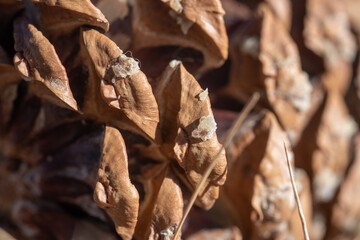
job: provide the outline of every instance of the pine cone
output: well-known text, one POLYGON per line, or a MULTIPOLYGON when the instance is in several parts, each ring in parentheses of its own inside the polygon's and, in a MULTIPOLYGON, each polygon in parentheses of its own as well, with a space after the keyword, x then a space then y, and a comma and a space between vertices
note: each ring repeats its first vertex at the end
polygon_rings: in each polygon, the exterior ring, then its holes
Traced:
POLYGON ((356 200, 360 193, 357 187, 359 163, 359 44, 360 24, 358 15, 359 5, 355 0, 296 0, 292 1, 248 0, 78 0, 0 0, 0 238, 41 239, 173 239, 191 197, 201 181, 207 168, 221 151, 216 163, 199 194, 180 232, 183 239, 302 239, 303 230, 297 210, 283 144, 288 146, 291 164, 295 169, 295 182, 311 239, 359 239, 359 207, 356 200), (240 127, 230 145, 223 149, 221 143, 226 142, 229 130, 247 101, 256 92, 260 94, 259 101, 240 127))

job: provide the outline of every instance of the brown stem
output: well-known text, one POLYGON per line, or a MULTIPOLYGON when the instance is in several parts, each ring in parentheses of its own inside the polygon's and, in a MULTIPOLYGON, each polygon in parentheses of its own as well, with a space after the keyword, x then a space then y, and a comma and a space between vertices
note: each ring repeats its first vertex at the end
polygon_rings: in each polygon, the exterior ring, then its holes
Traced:
POLYGON ((290 175, 291 181, 292 186, 298 208, 298 211, 302 225, 304 235, 304 239, 306 240, 310 240, 307 229, 306 221, 304 216, 297 190, 296 188, 292 169, 288 155, 287 147, 286 146, 285 141, 284 143, 284 147, 286 155, 287 163, 290 175))

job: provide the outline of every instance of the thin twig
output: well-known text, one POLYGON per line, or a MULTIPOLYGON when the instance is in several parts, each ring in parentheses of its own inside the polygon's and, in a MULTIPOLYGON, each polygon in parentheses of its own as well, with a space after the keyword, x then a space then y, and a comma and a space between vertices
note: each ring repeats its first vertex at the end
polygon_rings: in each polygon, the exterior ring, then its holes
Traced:
POLYGON ((189 213, 200 191, 204 185, 209 176, 216 164, 218 158, 221 154, 223 150, 228 147, 243 121, 254 107, 259 99, 260 95, 258 92, 255 92, 250 99, 244 108, 240 113, 235 123, 232 127, 228 132, 225 139, 224 143, 213 159, 211 163, 206 170, 200 182, 193 193, 190 199, 183 216, 177 228, 173 239, 177 239, 185 220, 189 213))
POLYGON ((291 181, 292 186, 296 201, 298 207, 298 211, 302 225, 304 235, 304 239, 306 240, 310 240, 307 229, 306 221, 304 216, 297 190, 295 184, 293 173, 288 154, 287 148, 285 142, 284 143, 284 147, 286 155, 287 163, 290 175, 291 181))

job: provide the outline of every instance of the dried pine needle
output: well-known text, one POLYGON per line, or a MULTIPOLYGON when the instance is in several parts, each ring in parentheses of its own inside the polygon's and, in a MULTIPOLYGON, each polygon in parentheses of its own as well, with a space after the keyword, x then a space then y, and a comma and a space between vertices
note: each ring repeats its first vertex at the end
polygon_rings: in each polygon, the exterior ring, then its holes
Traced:
POLYGON ((293 173, 288 154, 287 148, 285 142, 284 143, 284 147, 286 155, 287 163, 290 175, 291 182, 293 190, 298 208, 298 211, 302 225, 304 235, 304 239, 306 240, 310 240, 307 229, 306 221, 304 216, 297 190, 295 184, 293 173))
POLYGON ((173 239, 177 239, 185 220, 189 213, 200 191, 204 185, 211 172, 215 166, 218 158, 223 150, 224 149, 228 147, 239 128, 244 120, 250 112, 254 107, 259 99, 260 95, 257 91, 251 97, 250 99, 242 111, 240 112, 238 117, 236 121, 232 127, 228 132, 225 140, 224 143, 218 152, 212 160, 211 164, 208 167, 204 173, 200 182, 193 193, 186 208, 183 216, 177 228, 173 239))

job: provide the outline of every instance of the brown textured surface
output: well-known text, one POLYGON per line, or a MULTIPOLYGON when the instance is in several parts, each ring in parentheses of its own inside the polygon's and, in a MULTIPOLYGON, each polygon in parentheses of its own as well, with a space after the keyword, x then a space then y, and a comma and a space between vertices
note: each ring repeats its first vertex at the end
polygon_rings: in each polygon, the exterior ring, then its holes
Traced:
MULTIPOLYGON (((193 137, 193 133, 199 125, 200 118, 204 116, 213 116, 210 106, 210 102, 208 97, 201 101, 198 95, 204 91, 195 80, 192 75, 188 73, 181 63, 174 66, 168 66, 164 72, 160 81, 155 89, 155 95, 159 104, 160 118, 160 127, 162 134, 163 142, 161 151, 170 159, 174 156, 179 165, 185 172, 183 173, 179 172, 180 176, 187 186, 192 190, 195 188, 200 181, 202 174, 212 159, 220 149, 221 146, 218 141, 215 133, 215 129, 206 129, 204 134, 209 135, 209 139, 205 141, 201 139, 193 137)), ((226 168, 225 152, 219 157, 218 162, 205 185, 206 189, 201 190, 197 203, 200 206, 204 208, 210 208, 218 197, 218 187, 225 182, 226 168)))
POLYGON ((131 182, 129 178, 127 158, 125 144, 121 135, 117 129, 110 127, 106 127, 105 132, 103 151, 98 174, 99 179, 96 185, 94 193, 94 199, 100 207, 105 209, 114 222, 116 230, 123 239, 132 239, 137 221, 138 214, 139 198, 138 192, 131 182))
POLYGON ((359 123, 358 69, 359 55, 358 5, 352 0, 211 0, 91 0, 30 0, 24 1, 0 0, 0 228, 17 239, 128 239, 171 240, 193 191, 222 144, 217 141, 225 138, 226 134, 250 95, 259 90, 262 99, 240 129, 234 142, 221 156, 183 226, 181 237, 200 239, 252 239, 302 239, 302 229, 289 181, 282 140, 295 152, 294 165, 303 169, 295 169, 296 183, 312 240, 335 239, 359 239, 359 214, 357 180, 358 130, 351 116, 359 123), (56 89, 64 83, 66 90, 56 89))
POLYGON ((18 84, 21 80, 21 78, 18 74, 14 66, 10 65, 10 61, 8 56, 4 50, 0 45, 0 90, 0 132, 3 131, 5 127, 8 123, 11 117, 11 113, 13 109, 13 102, 17 96, 17 88, 18 84))
POLYGON ((241 240, 242 238, 241 234, 238 228, 236 227, 231 227, 233 228, 219 229, 215 229, 203 230, 188 237, 186 240, 241 240))
POLYGON ((226 90, 228 94, 243 102, 245 102, 254 91, 260 91, 262 96, 261 105, 270 108, 278 117, 290 136, 291 141, 296 141, 303 127, 303 117, 310 106, 311 93, 312 87, 305 72, 302 71, 299 59, 298 49, 283 24, 273 16, 274 15, 267 5, 263 4, 258 7, 254 16, 244 28, 240 29, 236 36, 231 44, 231 53, 232 65, 230 73, 230 80, 226 90))
POLYGON ((13 218, 23 231, 24 235, 19 235, 15 237, 18 239, 80 239, 85 237, 90 240, 103 239, 114 240, 118 239, 111 234, 105 226, 99 227, 99 223, 95 222, 87 222, 80 218, 75 218, 71 215, 66 213, 60 208, 53 203, 45 202, 38 202, 23 200, 25 201, 17 201, 15 209, 14 208, 13 218), (47 231, 43 231, 45 227, 47 231))
MULTIPOLYGON (((348 107, 350 112, 354 119, 360 127, 360 107, 359 109, 360 103, 360 72, 359 49, 357 53, 358 55, 354 65, 354 69, 353 74, 350 85, 345 98, 347 106, 348 107)), ((358 47, 359 45, 359 41, 360 39, 358 37, 358 47)))
POLYGON ((359 36, 360 30, 360 17, 357 10, 360 8, 360 4, 358 1, 354 0, 344 0, 343 3, 344 8, 348 16, 349 20, 351 24, 352 30, 354 30, 359 36))
POLYGON ((82 0, 78 1, 66 0, 31 0, 32 2, 40 4, 39 8, 40 14, 40 22, 44 30, 45 34, 50 34, 54 37, 62 34, 66 34, 83 25, 90 25, 95 27, 99 27, 106 31, 109 29, 109 24, 107 20, 100 10, 93 5, 90 0, 82 0))
POLYGON ((302 139, 294 149, 295 155, 297 160, 296 164, 300 167, 305 169, 311 178, 313 191, 313 197, 315 202, 327 202, 331 200, 340 184, 344 173, 350 160, 349 152, 351 139, 357 128, 355 123, 349 115, 344 102, 339 93, 335 92, 329 92, 323 101, 320 107, 311 119, 303 134, 302 139))
POLYGON ((326 237, 325 239, 341 239, 345 240, 356 239, 360 236, 360 203, 358 200, 360 197, 360 184, 359 186, 360 178, 360 135, 357 135, 354 141, 353 150, 354 158, 348 173, 339 190, 335 199, 335 203, 333 206, 331 218, 326 237))
POLYGON ((344 9, 342 1, 330 0, 306 0, 306 10, 304 34, 305 44, 318 55, 324 58, 326 64, 331 65, 335 64, 339 61, 352 61, 355 53, 355 40, 350 31, 350 23, 344 9))
POLYGON ((99 119, 101 121, 110 123, 120 128, 130 130, 144 134, 151 139, 155 139, 158 122, 158 113, 157 104, 153 95, 151 87, 148 82, 145 75, 139 70, 135 72, 126 69, 126 77, 116 76, 112 68, 116 64, 126 67, 127 63, 121 61, 120 57, 125 56, 115 43, 105 36, 95 30, 89 29, 83 29, 81 36, 82 55, 87 66, 89 73, 87 93, 85 97, 84 113, 99 119))
POLYGON ((344 94, 349 86, 351 80, 352 68, 351 63, 354 59, 356 51, 356 42, 354 37, 351 32, 351 28, 348 16, 346 14, 343 1, 329 0, 308 0, 306 3, 306 14, 304 20, 304 31, 303 29, 304 42, 308 49, 324 60, 326 72, 325 71, 325 76, 322 80, 327 87, 340 92, 344 94))
POLYGON ((226 58, 228 54, 227 50, 228 42, 223 19, 224 11, 219 0, 203 1, 183 0, 179 2, 183 10, 172 9, 169 5, 169 1, 153 0, 141 0, 135 2, 133 17, 133 25, 134 41, 133 45, 135 49, 147 47, 153 47, 170 45, 174 45, 193 48, 202 52, 204 61, 200 71, 204 71, 212 68, 221 66, 226 58), (181 24, 190 26, 182 29, 181 24))
POLYGON ((139 179, 144 185, 145 197, 140 206, 139 215, 139 222, 137 226, 135 235, 137 239, 163 239, 164 231, 178 225, 181 219, 183 210, 183 197, 179 182, 168 164, 164 163, 165 164, 159 164, 149 167, 139 179))
MULTIPOLYGON (((14 58, 18 62, 14 62, 15 67, 23 62, 27 63, 29 67, 28 71, 28 78, 31 79, 31 87, 33 92, 40 97, 62 107, 66 107, 73 110, 77 110, 77 104, 70 89, 69 82, 65 69, 59 59, 53 46, 40 31, 39 31, 29 22, 24 18, 19 18, 14 24, 14 28, 15 50, 21 54, 24 58, 14 58)), ((25 71, 21 71, 22 74, 25 71)))
POLYGON ((229 172, 227 181, 222 189, 221 200, 224 201, 224 207, 228 207, 229 213, 233 218, 242 231, 244 238, 249 239, 280 239, 283 237, 292 235, 290 227, 290 220, 295 208, 295 200, 292 191, 282 143, 283 141, 288 142, 285 132, 281 130, 280 126, 272 113, 266 111, 249 117, 244 124, 242 129, 238 133, 234 142, 228 149, 229 172), (251 186, 246 188, 241 186, 251 186))
POLYGON ((285 26, 288 30, 291 28, 291 21, 292 15, 291 2, 290 2, 286 0, 267 0, 264 2, 268 3, 274 14, 285 26))

